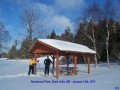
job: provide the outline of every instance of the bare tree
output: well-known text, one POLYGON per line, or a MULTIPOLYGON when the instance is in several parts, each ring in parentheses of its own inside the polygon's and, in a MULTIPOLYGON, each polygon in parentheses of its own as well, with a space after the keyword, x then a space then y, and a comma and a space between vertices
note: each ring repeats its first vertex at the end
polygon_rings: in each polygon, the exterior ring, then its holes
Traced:
POLYGON ((110 31, 108 23, 109 25, 109 19, 113 17, 115 13, 114 11, 114 7, 111 0, 107 0, 104 7, 104 15, 106 19, 107 23, 106 25, 107 29, 107 35, 105 37, 106 43, 106 47, 107 57, 108 67, 110 67, 109 60, 109 45, 110 31))
MULTIPOLYGON (((96 42, 95 33, 94 24, 98 22, 97 21, 101 18, 102 12, 98 4, 94 2, 92 6, 89 7, 84 10, 84 15, 89 18, 90 18, 90 20, 92 27, 91 25, 92 33, 91 35, 86 32, 87 33, 84 33, 91 41, 93 43, 93 47, 97 54, 99 54, 97 52, 96 42)), ((95 67, 97 67, 97 55, 95 55, 95 67)), ((98 55, 98 56, 99 56, 100 55, 98 55)))
MULTIPOLYGON (((11 40, 11 38, 8 31, 6 30, 4 25, 1 23, 0 24, 0 51, 2 51, 3 48, 6 49, 8 49, 7 46, 4 45, 3 47, 3 44, 4 43, 5 43, 11 40)), ((0 52, 0 53, 1 53, 1 52, 0 52)))
POLYGON ((24 27, 28 34, 29 42, 30 47, 29 45, 30 48, 33 43, 33 38, 37 37, 41 37, 44 33, 45 35, 44 31, 45 33, 44 26, 45 25, 40 24, 40 11, 37 9, 32 8, 30 7, 26 7, 28 8, 24 8, 20 17, 22 26, 24 27))
POLYGON ((44 38, 48 35, 46 34, 50 32, 46 30, 48 29, 45 28, 45 24, 38 24, 37 26, 36 24, 36 29, 37 31, 32 35, 39 38, 44 38))

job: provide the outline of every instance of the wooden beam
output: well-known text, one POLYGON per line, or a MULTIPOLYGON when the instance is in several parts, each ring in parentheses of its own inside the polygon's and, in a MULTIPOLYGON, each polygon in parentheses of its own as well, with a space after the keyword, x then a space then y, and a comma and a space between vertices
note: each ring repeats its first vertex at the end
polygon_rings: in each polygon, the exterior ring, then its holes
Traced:
POLYGON ((77 64, 76 66, 77 62, 77 55, 74 55, 74 70, 75 68, 74 74, 77 75, 77 64))
POLYGON ((36 54, 37 58, 41 55, 39 53, 36 54))
POLYGON ((91 57, 87 56, 88 64, 88 74, 90 74, 90 58, 91 57))
POLYGON ((55 64, 54 66, 55 62, 55 56, 53 56, 55 55, 51 56, 53 60, 53 65, 52 72, 54 75, 54 68, 55 64))
POLYGON ((56 57, 56 78, 59 79, 59 54, 57 52, 56 57))
POLYGON ((68 55, 66 56, 67 62, 67 67, 69 67, 69 56, 68 55))
POLYGON ((57 52, 60 51, 58 49, 52 46, 45 43, 41 41, 37 40, 36 42, 37 42, 41 44, 52 49, 57 52))
POLYGON ((52 53, 56 53, 52 51, 47 50, 49 51, 37 49, 32 52, 33 53, 45 53, 47 54, 52 53))

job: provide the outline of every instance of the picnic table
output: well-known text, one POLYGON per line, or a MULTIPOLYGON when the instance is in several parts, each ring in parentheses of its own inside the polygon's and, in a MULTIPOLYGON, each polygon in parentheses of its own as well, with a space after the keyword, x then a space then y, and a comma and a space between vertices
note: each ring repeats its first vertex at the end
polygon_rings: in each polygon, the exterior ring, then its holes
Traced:
POLYGON ((60 76, 63 72, 67 72, 67 75, 70 75, 75 72, 73 71, 75 70, 74 67, 62 67, 62 70, 60 70, 60 76))

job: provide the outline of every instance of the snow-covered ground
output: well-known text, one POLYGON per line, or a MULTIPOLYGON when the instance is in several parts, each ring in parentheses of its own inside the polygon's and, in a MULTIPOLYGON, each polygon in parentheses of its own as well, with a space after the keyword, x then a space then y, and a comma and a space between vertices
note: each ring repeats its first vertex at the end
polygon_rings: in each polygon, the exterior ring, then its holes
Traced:
MULTIPOLYGON (((0 90, 65 90, 87 90, 120 90, 120 66, 116 64, 111 64, 111 67, 109 68, 108 69, 107 64, 99 64, 97 68, 95 69, 93 64, 90 65, 90 73, 88 76, 87 71, 87 64, 78 64, 77 67, 78 71, 79 69, 78 75, 70 75, 68 76, 64 74, 60 75, 60 77, 61 78, 57 79, 54 77, 56 76, 51 74, 52 68, 52 64, 50 67, 50 76, 48 77, 44 76, 44 66, 43 62, 45 58, 46 57, 38 58, 40 61, 37 65, 37 75, 33 75, 27 76, 29 64, 28 66, 28 60, 7 60, 3 58, 0 59, 0 90)), ((65 65, 59 65, 60 70, 62 66, 67 66, 65 65)), ((73 66, 72 64, 69 66, 73 66)))

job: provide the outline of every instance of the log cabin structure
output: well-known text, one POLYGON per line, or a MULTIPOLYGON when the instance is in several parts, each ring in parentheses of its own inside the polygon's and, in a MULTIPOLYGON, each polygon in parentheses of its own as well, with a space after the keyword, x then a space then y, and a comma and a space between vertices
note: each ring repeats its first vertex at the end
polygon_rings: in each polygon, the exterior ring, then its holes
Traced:
MULTIPOLYGON (((67 67, 69 67, 69 60, 70 56, 73 56, 74 60, 74 74, 77 75, 77 56, 80 55, 85 55, 88 61, 88 74, 90 74, 90 57, 91 55, 95 55, 96 53, 95 51, 91 49, 86 46, 79 44, 69 42, 60 40, 50 39, 38 39, 33 45, 29 51, 29 53, 35 54, 34 55, 35 59, 36 62, 37 58, 41 55, 39 54, 44 54, 51 55, 51 56, 53 60, 52 72, 54 75, 55 61, 55 57, 56 59, 56 77, 58 80, 59 76, 59 57, 61 56, 65 56, 67 59, 67 67)), ((36 76, 36 63, 34 69, 34 73, 36 76)))

